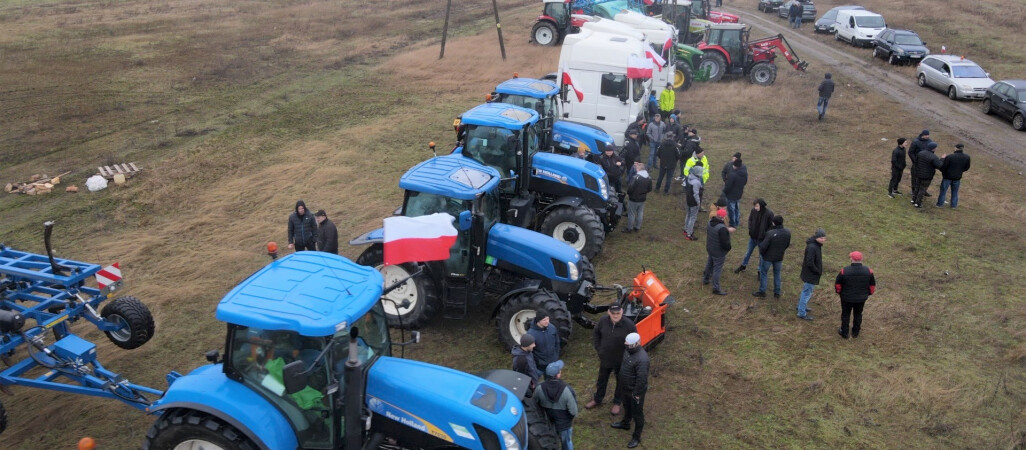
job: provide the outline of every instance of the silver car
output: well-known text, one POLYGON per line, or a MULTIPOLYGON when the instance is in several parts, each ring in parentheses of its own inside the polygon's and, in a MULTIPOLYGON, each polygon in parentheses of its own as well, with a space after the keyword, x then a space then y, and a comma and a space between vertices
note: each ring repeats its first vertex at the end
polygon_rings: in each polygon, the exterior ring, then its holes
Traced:
POLYGON ((950 99, 983 99, 987 90, 994 82, 984 70, 977 64, 963 57, 951 55, 931 55, 924 58, 919 64, 916 71, 919 87, 932 87, 946 93, 950 99))

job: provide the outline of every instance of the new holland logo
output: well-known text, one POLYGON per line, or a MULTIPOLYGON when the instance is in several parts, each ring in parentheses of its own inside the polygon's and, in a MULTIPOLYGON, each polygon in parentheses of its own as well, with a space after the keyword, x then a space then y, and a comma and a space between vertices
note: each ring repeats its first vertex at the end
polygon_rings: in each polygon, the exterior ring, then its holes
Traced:
POLYGON ((564 176, 542 169, 536 169, 536 173, 537 175, 545 177, 558 181, 563 184, 567 184, 567 178, 564 176))

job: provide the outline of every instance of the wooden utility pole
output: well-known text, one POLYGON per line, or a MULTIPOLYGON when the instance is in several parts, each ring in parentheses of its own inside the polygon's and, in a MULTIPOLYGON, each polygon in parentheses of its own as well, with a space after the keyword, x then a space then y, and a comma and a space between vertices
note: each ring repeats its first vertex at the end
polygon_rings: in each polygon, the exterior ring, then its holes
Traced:
POLYGON ((506 56, 503 39, 497 4, 497 0, 492 0, 495 19, 496 26, 502 59, 504 61, 506 60, 506 56))
POLYGON ((447 0, 447 3, 443 28, 443 33, 441 43, 441 49, 439 59, 443 59, 447 35, 447 30, 449 22, 451 7, 452 0, 447 0))

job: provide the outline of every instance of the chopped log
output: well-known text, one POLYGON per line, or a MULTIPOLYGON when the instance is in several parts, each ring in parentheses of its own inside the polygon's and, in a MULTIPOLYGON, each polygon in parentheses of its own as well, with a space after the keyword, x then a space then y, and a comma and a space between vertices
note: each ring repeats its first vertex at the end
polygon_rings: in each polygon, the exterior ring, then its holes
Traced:
POLYGON ((70 185, 65 188, 65 191, 68 193, 77 193, 78 191, 78 187, 74 185, 70 185))

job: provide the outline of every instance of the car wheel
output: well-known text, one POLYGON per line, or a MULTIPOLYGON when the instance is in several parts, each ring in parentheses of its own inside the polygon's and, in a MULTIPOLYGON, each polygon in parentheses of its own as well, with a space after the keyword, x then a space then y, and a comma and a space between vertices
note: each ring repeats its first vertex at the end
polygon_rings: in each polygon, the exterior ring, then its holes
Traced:
POLYGON ((926 82, 925 75, 921 73, 918 76, 918 85, 921 87, 926 87, 926 82))
POLYGON ((899 61, 895 54, 891 53, 888 60, 891 65, 896 65, 900 62, 899 61))
POLYGON ((1023 131, 1026 130, 1026 123, 1024 123, 1024 117, 1022 113, 1018 113, 1013 117, 1012 124, 1013 128, 1019 131, 1023 131))
POLYGON ((850 43, 852 47, 858 46, 857 41, 854 34, 853 34, 850 40, 850 43))
POLYGON ((992 114, 993 110, 991 108, 991 101, 990 99, 986 99, 982 102, 981 106, 981 110, 984 114, 988 115, 992 114))
POLYGON ((957 100, 957 92, 954 86, 949 86, 947 93, 948 97, 953 100, 957 100))
POLYGON ((874 59, 875 59, 881 56, 880 55, 879 48, 874 46, 873 50, 873 54, 872 54, 874 59))
POLYGON ((835 29, 834 36, 836 41, 840 41, 841 39, 839 35, 840 34, 836 32, 836 30, 835 29))

